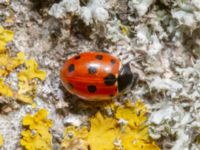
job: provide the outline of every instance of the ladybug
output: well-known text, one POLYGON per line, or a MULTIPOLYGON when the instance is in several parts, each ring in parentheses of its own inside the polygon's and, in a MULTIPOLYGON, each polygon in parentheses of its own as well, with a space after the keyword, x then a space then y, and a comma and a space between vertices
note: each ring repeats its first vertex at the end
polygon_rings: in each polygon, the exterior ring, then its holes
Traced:
POLYGON ((120 93, 122 93, 128 89, 129 89, 135 85, 139 74, 133 73, 132 74, 129 64, 122 66, 119 59, 107 53, 101 52, 84 52, 79 54, 72 57, 66 61, 60 71, 60 77, 62 82, 64 86, 70 93, 75 95, 82 99, 92 101, 109 100, 116 96, 120 93))

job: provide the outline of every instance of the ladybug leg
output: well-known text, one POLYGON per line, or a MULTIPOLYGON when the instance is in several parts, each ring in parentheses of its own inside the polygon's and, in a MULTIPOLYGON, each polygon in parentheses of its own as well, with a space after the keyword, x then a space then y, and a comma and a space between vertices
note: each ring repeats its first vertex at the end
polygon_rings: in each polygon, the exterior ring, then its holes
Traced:
POLYGON ((128 61, 125 65, 127 64, 131 64, 131 62, 137 62, 135 63, 140 62, 146 59, 147 56, 145 55, 140 55, 142 56, 138 56, 128 61))
POLYGON ((133 89, 137 83, 139 79, 139 77, 138 73, 133 73, 133 77, 132 81, 131 90, 133 90, 133 89))
POLYGON ((104 53, 109 53, 109 51, 107 51, 107 50, 103 48, 104 49, 99 50, 104 53))
POLYGON ((94 50, 94 52, 98 52, 107 53, 109 54, 110 52, 105 49, 100 49, 102 50, 94 50))
POLYGON ((146 59, 147 56, 146 55, 142 55, 137 57, 132 61, 139 62, 146 59))
POLYGON ((96 50, 92 50, 92 52, 99 52, 106 53, 110 54, 110 52, 103 48, 104 49, 96 50))

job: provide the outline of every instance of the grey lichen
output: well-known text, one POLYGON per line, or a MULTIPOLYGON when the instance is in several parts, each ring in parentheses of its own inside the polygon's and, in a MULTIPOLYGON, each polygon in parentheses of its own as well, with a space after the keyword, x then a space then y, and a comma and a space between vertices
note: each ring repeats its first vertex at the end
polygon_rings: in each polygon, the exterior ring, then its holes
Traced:
POLYGON ((104 22, 108 20, 109 16, 107 9, 107 5, 105 0, 90 0, 87 4, 86 6, 80 6, 80 4, 79 0, 64 0, 57 4, 54 4, 49 11, 49 14, 56 17, 57 18, 61 18, 65 16, 67 12, 68 13, 71 13, 75 15, 79 15, 81 19, 82 18, 86 25, 92 24, 93 23, 97 21, 98 22, 104 22))

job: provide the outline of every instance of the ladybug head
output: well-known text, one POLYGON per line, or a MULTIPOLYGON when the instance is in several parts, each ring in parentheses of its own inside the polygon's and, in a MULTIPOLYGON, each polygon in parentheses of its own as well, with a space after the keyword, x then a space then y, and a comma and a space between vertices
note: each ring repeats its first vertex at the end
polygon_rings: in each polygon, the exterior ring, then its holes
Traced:
POLYGON ((125 64, 120 70, 119 72, 118 81, 118 91, 121 92, 126 91, 124 90, 130 89, 134 87, 138 79, 139 75, 136 73, 131 72, 130 66, 129 64, 125 64))

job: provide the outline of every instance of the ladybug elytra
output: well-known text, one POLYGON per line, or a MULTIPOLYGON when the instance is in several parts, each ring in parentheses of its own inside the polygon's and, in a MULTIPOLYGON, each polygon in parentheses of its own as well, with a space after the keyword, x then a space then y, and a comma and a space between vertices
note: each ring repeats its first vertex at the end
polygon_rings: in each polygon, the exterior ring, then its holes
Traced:
POLYGON ((138 75, 131 72, 129 64, 127 64, 121 67, 121 63, 119 59, 107 53, 101 52, 84 52, 69 59, 65 62, 63 67, 61 68, 60 75, 61 80, 64 86, 70 93, 75 95, 82 99, 87 100, 93 101, 104 100, 109 100, 131 87, 136 83, 138 75))

